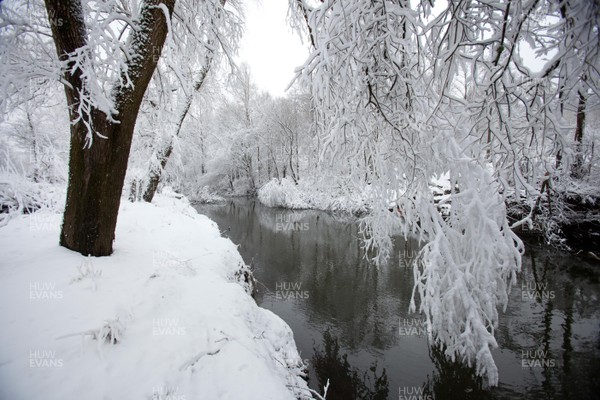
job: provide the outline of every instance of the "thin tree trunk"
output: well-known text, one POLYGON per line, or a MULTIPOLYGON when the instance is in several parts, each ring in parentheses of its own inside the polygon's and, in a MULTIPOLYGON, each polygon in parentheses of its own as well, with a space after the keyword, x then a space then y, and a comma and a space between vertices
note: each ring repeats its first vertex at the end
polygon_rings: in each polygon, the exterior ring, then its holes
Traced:
POLYGON ((38 144, 37 139, 36 132, 31 119, 31 114, 29 110, 27 110, 27 121, 28 125, 32 138, 32 155, 34 168, 33 173, 33 177, 34 182, 39 182, 40 168, 38 150, 38 144))
POLYGON ((290 174, 295 184, 299 183, 293 166, 293 154, 291 149, 290 151, 290 156, 288 160, 289 162, 290 174))
POLYGON ((260 149, 260 145, 257 145, 257 180, 259 185, 260 185, 261 179, 261 166, 260 149))
MULTIPOLYGON (((169 158, 171 156, 173 149, 173 139, 172 137, 167 146, 167 148, 158 155, 159 167, 151 169, 149 173, 149 181, 142 197, 144 201, 151 202, 156 192, 160 180, 169 158)), ((177 129, 175 136, 179 136, 183 122, 189 111, 193 99, 191 94, 186 100, 186 104, 177 124, 177 129)))
POLYGON ((201 173, 202 175, 206 174, 206 168, 205 164, 206 156, 206 148, 204 135, 203 137, 201 131, 201 138, 200 136, 201 142, 201 155, 202 159, 201 166, 201 173))
MULTIPOLYGON (((133 85, 115 87, 113 93, 118 123, 110 122, 102 111, 92 107, 89 115, 80 116, 93 122, 94 134, 103 135, 106 139, 97 136, 89 149, 86 140, 87 129, 77 112, 80 95, 84 88, 82 70, 67 68, 64 77, 69 85, 64 85, 71 121, 79 121, 71 125, 71 139, 67 196, 60 240, 60 245, 85 255, 104 256, 111 254, 117 218, 134 129, 141 102, 158 60, 155 54, 160 54, 168 32, 165 15, 158 5, 162 3, 172 15, 176 0, 148 0, 142 5, 139 28, 132 33, 131 47, 136 49, 139 56, 128 61, 128 71, 133 85)), ((82 5, 79 0, 45 0, 48 15, 63 21, 61 25, 50 23, 58 56, 62 60, 68 60, 67 55, 88 45, 82 5)))
POLYGON ((173 144, 174 138, 179 136, 184 122, 188 114, 194 99, 194 94, 200 90, 208 74, 212 60, 212 56, 207 56, 206 64, 201 71, 200 76, 194 85, 193 90, 187 97, 176 126, 176 130, 165 150, 158 155, 160 168, 153 169, 149 172, 150 178, 143 195, 144 201, 151 202, 155 194, 163 172, 173 151, 173 144))
POLYGON ((299 156, 299 143, 298 134, 296 131, 295 138, 296 144, 295 148, 296 166, 296 171, 295 169, 297 180, 300 180, 300 175, 299 156))
POLYGON ((173 145, 171 142, 160 158, 160 167, 157 171, 153 171, 150 176, 149 182, 147 185, 143 195, 143 200, 147 202, 151 202, 156 192, 163 171, 173 150, 173 145))
POLYGON ((583 151, 582 144, 585 126, 586 112, 585 113, 586 105, 586 99, 583 93, 579 92, 579 99, 576 118, 576 127, 574 137, 574 141, 576 142, 575 157, 574 163, 571 170, 571 175, 576 178, 582 178, 584 174, 583 161, 583 151))

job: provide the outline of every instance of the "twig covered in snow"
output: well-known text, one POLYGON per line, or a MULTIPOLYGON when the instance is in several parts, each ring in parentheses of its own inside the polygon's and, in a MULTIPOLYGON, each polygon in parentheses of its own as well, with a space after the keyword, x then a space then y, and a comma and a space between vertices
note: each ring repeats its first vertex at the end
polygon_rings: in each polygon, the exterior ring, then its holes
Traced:
POLYGON ((220 352, 221 348, 219 348, 215 350, 209 350, 203 351, 199 353, 185 362, 179 367, 179 371, 182 371, 188 368, 193 366, 196 363, 203 357, 207 355, 211 356, 214 355, 218 354, 220 352))

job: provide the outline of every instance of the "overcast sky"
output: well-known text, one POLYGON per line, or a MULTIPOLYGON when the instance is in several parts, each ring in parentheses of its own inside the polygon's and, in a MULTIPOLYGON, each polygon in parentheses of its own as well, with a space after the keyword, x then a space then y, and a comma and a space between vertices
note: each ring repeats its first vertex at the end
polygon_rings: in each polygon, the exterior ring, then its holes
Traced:
POLYGON ((283 96, 286 88, 294 76, 294 69, 304 63, 308 53, 306 40, 304 45, 297 33, 292 31, 287 22, 288 0, 249 0, 246 4, 246 29, 241 44, 239 55, 240 60, 246 62, 250 67, 255 84, 262 90, 267 91, 275 96, 283 96))
MULTIPOLYGON (((240 45, 239 59, 246 62, 250 67, 254 83, 262 90, 267 91, 274 96, 283 96, 286 88, 294 76, 294 69, 303 64, 308 55, 308 42, 303 43, 299 35, 290 28, 287 20, 288 0, 247 0, 246 5, 246 29, 240 45)), ((531 48, 523 42, 519 49, 520 55, 523 59, 525 66, 534 72, 540 71, 553 54, 543 57, 536 57, 531 48)))

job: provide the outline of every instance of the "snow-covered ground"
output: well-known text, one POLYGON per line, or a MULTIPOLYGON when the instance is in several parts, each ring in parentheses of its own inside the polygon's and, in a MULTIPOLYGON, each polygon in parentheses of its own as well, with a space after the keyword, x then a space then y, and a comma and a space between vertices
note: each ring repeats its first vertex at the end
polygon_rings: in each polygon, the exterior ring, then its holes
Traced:
POLYGON ((195 212, 185 200, 157 194, 153 204, 123 202, 119 213, 114 255, 102 258, 87 258, 58 246, 60 214, 45 211, 16 217, 0 230, 0 375, 0 399, 151 399, 156 400, 235 399, 289 399, 309 397, 306 383, 301 378, 303 363, 297 351, 291 330, 278 316, 256 305, 243 278, 244 263, 234 244, 221 236, 215 223, 195 212))

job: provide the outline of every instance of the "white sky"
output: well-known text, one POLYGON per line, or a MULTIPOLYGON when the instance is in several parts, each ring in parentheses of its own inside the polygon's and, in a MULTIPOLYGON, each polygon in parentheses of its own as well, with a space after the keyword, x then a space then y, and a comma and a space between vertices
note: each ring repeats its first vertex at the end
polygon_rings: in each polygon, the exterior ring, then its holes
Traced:
MULTIPOLYGON (((240 44, 239 60, 247 63, 250 67, 253 80, 260 90, 266 91, 275 96, 285 96, 285 90, 293 78, 295 68, 303 64, 308 55, 308 45, 306 37, 304 45, 298 34, 291 29, 287 21, 288 0, 246 0, 246 28, 240 44)), ((538 58, 533 54, 533 50, 525 43, 521 43, 519 51, 526 67, 535 72, 540 71, 551 56, 538 58)))
POLYGON ((246 62, 250 67, 254 83, 262 90, 267 91, 274 96, 283 96, 286 88, 293 78, 295 68, 303 64, 308 55, 308 43, 303 44, 298 34, 292 31, 287 22, 288 0, 248 0, 246 4, 246 28, 239 51, 239 59, 246 62))

